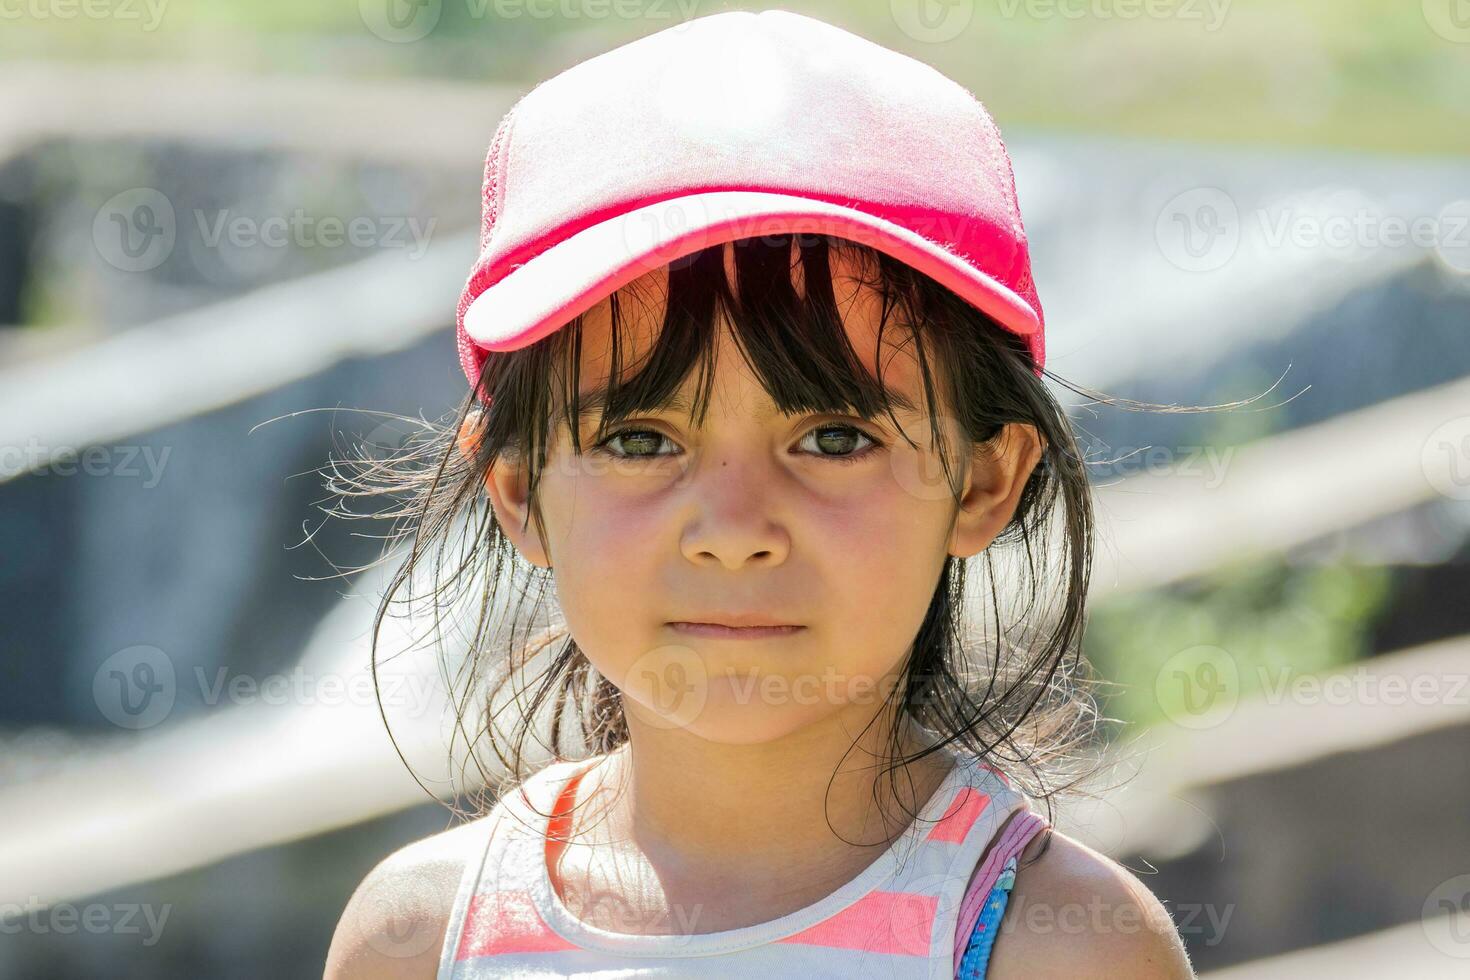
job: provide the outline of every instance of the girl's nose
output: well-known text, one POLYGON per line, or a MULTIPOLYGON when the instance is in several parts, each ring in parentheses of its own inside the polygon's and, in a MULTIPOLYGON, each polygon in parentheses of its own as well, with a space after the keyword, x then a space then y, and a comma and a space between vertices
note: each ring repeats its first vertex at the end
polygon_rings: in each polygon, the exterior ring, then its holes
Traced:
POLYGON ((773 475, 756 472, 760 467, 747 465, 730 457, 708 460, 706 466, 696 465, 685 488, 692 502, 686 524, 681 532, 681 550, 688 560, 697 564, 719 563, 731 571, 753 563, 774 566, 785 562, 790 546, 789 532, 779 518, 771 495, 773 475))

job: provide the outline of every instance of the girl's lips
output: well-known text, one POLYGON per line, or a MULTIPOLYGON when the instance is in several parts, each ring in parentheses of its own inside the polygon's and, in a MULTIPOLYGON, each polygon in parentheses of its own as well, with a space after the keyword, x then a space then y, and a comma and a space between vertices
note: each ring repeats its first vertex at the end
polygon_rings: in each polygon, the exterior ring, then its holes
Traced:
POLYGON ((669 624, 674 630, 688 635, 724 639, 748 639, 771 638, 792 635, 806 628, 798 625, 771 626, 732 627, 708 623, 673 622, 669 624))

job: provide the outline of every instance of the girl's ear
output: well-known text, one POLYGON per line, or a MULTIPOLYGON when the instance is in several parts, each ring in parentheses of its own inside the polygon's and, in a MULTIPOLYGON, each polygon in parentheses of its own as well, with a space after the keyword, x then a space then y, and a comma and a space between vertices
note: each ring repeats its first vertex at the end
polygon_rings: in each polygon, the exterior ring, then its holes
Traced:
POLYGON ((949 545, 949 553, 957 557, 968 558, 984 550, 1000 533, 1013 517, 1024 489, 1043 452, 1044 441, 1035 426, 1027 423, 1007 423, 1001 433, 991 440, 991 447, 972 456, 949 545))
MULTIPOLYGON (((523 557, 532 564, 546 568, 551 566, 547 551, 537 529, 530 524, 531 506, 529 491, 529 474, 518 458, 502 456, 496 459, 485 479, 486 491, 501 530, 523 557)), ((483 415, 477 408, 466 414, 457 435, 458 450, 468 461, 476 458, 480 441, 483 415)))

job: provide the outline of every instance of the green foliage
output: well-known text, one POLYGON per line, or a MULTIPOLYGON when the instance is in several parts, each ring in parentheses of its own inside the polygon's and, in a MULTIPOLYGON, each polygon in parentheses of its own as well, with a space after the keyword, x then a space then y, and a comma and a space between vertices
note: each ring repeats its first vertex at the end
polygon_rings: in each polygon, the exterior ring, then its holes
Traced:
POLYGON ((1248 699, 1286 674, 1293 676, 1337 668, 1369 655, 1368 630, 1391 596, 1390 571, 1380 567, 1339 564, 1293 565, 1279 558, 1222 569, 1187 585, 1118 596, 1092 608, 1084 643, 1085 652, 1103 677, 1119 686, 1106 708, 1106 714, 1128 724, 1149 725, 1189 715, 1188 693, 1168 681, 1166 673, 1184 657, 1193 665, 1203 659, 1227 663, 1234 673, 1229 695, 1248 699), (1197 659, 1185 652, 1199 646, 1223 650, 1197 659))
MULTIPOLYGON (((973 90, 988 104, 1004 128, 1034 127, 1153 138, 1376 150, 1397 153, 1465 153, 1470 144, 1470 39, 1443 36, 1416 0, 975 0, 970 21, 953 38, 923 41, 901 31, 889 0, 810 0, 798 2, 739 4, 748 9, 777 6, 817 16, 937 66, 973 90)), ((46 0, 21 7, 0 32, 0 57, 189 62, 247 70, 371 77, 422 76, 526 85, 619 43, 731 6, 679 0, 441 0, 438 19, 427 37, 410 43, 385 42, 366 29, 359 2, 301 3, 294 0, 152 0, 158 17, 81 16, 76 0, 46 0)), ((101 2, 87 9, 143 9, 101 2)))

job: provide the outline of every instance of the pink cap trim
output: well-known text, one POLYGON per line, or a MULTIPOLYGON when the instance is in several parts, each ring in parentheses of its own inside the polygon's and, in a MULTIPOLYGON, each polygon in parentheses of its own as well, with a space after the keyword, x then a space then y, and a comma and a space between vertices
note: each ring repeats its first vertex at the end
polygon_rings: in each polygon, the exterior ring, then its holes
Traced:
MULTIPOLYGON (((519 350, 549 335, 618 289, 661 266, 710 246, 742 238, 791 233, 822 234, 853 240, 893 256, 946 286, 1013 332, 1024 335, 1038 364, 1043 354, 1040 316, 1024 298, 943 246, 906 227, 858 209, 808 197, 762 191, 713 191, 675 197, 638 207, 588 227, 551 246, 490 284, 484 282, 495 266, 481 263, 473 272, 466 293, 473 296, 464 310, 462 328, 473 344, 464 350, 466 372, 476 377, 485 352, 519 350)), ((930 222, 953 220, 943 215, 929 215, 930 222)), ((953 234, 954 230, 936 227, 934 232, 953 234)), ((924 216, 910 222, 924 228, 924 216)))

